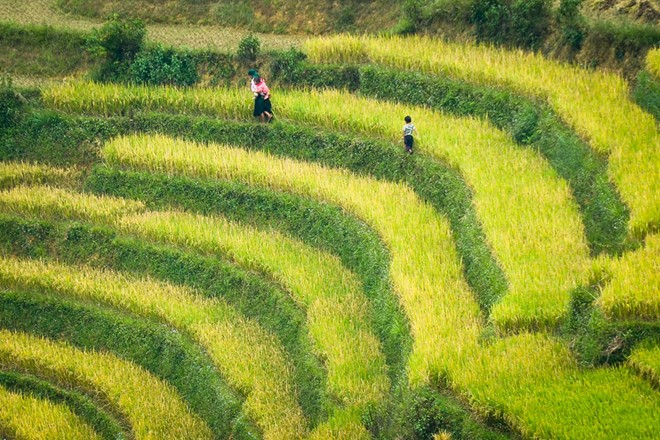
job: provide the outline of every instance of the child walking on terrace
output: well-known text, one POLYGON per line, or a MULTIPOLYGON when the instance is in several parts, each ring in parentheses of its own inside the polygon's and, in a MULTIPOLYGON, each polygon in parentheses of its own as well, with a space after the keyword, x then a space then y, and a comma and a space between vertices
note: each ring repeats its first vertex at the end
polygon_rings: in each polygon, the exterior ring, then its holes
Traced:
POLYGON ((405 122, 403 129, 403 140, 406 150, 410 154, 414 153, 413 152, 414 139, 413 134, 417 134, 416 127, 412 123, 411 116, 405 116, 404 120, 405 122))

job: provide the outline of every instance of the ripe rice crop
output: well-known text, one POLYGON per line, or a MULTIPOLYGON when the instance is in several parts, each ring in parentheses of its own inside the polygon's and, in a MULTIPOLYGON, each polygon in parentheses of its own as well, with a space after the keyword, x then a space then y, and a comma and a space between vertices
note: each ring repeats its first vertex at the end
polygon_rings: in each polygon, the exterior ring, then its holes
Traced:
POLYGON ((16 162, 0 162, 0 189, 7 188, 19 184, 30 184, 37 183, 41 184, 50 183, 56 183, 63 184, 70 183, 79 177, 80 173, 77 169, 67 169, 57 168, 45 165, 16 162))
POLYGON ((609 161, 608 173, 631 210, 630 226, 633 234, 640 235, 660 224, 660 199, 656 196, 660 191, 660 139, 652 116, 644 112, 630 100, 628 84, 619 76, 599 71, 588 71, 547 59, 537 54, 446 42, 425 37, 404 38, 400 37, 385 38, 342 36, 313 39, 306 43, 306 51, 312 61, 349 63, 372 62, 399 68, 455 77, 479 83, 496 84, 511 87, 526 94, 546 99, 562 118, 566 121, 599 152, 608 155, 609 161))
POLYGON ((0 283, 13 287, 34 288, 80 299, 98 301, 141 315, 152 316, 163 320, 180 329, 189 331, 208 351, 210 356, 230 384, 247 393, 245 404, 246 412, 262 427, 266 438, 295 438, 303 434, 306 424, 292 392, 295 387, 291 379, 290 368, 273 337, 240 316, 220 300, 204 299, 189 289, 147 280, 136 280, 108 271, 100 271, 87 268, 83 271, 75 267, 58 264, 4 257, 0 257, 0 283))
POLYGON ((649 72, 653 74, 656 78, 660 78, 660 49, 656 48, 649 51, 647 55, 646 62, 646 67, 649 72))
POLYGON ((660 413, 660 398, 648 384, 623 368, 602 369, 582 372, 566 346, 546 335, 523 334, 481 344, 479 338, 484 328, 477 304, 463 281, 459 262, 452 244, 448 224, 404 185, 379 181, 353 175, 347 172, 217 145, 200 146, 193 143, 135 136, 118 139, 108 144, 103 151, 104 158, 113 165, 171 174, 182 174, 195 178, 228 179, 303 195, 338 205, 362 219, 380 234, 391 253, 391 275, 394 287, 410 321, 414 344, 408 367, 409 382, 414 387, 440 377, 481 413, 503 418, 525 437, 583 438, 651 438, 660 413))
POLYGON ((633 252, 627 253, 617 259, 607 262, 604 269, 610 281, 601 290, 601 295, 596 302, 603 310, 608 317, 623 320, 630 319, 634 320, 638 319, 654 321, 660 319, 660 234, 653 234, 646 237, 645 246, 633 252))
POLYGON ((633 351, 628 359, 628 364, 641 375, 647 378, 650 382, 654 384, 656 388, 660 386, 660 346, 654 346, 656 347, 642 345, 634 350, 633 351))
POLYGON ((5 330, 0 330, 0 364, 5 368, 14 368, 39 376, 45 376, 56 382, 75 388, 85 389, 108 401, 129 419, 135 439, 171 438, 210 439, 212 435, 207 426, 199 419, 191 413, 172 388, 135 365, 109 354, 79 351, 63 343, 47 340, 21 333, 15 333, 5 330))
POLYGON ((0 385, 0 436, 12 438, 24 438, 58 440, 96 440, 101 438, 66 406, 19 393, 11 392, 0 385))
MULTIPOLYGON (((474 203, 496 257, 508 277, 509 292, 492 311, 492 320, 504 329, 552 327, 567 314, 570 299, 569 291, 584 280, 588 267, 588 247, 576 204, 571 197, 568 185, 535 153, 515 147, 511 139, 485 122, 464 118, 454 118, 429 110, 374 101, 335 91, 317 91, 313 93, 283 90, 277 97, 277 115, 326 127, 394 139, 399 137, 402 115, 413 114, 415 125, 425 127, 418 147, 424 152, 447 161, 461 170, 469 185, 474 188, 474 203)), ((229 117, 249 117, 250 113, 244 93, 234 89, 203 89, 184 91, 166 88, 124 87, 87 84, 53 88, 46 92, 46 99, 58 107, 73 111, 90 111, 106 115, 127 112, 132 108, 147 110, 173 110, 229 117)))
POLYGON ((45 186, 30 187, 26 186, 21 186, 0 193, 0 210, 11 213, 27 213, 34 216, 44 216, 56 219, 67 219, 72 217, 76 219, 106 223, 126 214, 143 211, 145 206, 140 202, 111 197, 90 195, 83 197, 69 191, 62 189, 45 186))

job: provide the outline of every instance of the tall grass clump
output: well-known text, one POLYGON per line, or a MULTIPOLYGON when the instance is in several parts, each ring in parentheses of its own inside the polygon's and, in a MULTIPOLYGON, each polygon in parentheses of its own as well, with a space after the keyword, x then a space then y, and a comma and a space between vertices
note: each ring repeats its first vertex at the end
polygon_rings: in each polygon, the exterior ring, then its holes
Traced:
POLYGON ((608 279, 601 291, 601 296, 597 299, 597 303, 602 309, 607 317, 620 320, 636 320, 657 321, 660 317, 660 234, 651 234, 646 237, 645 246, 635 251, 627 253, 616 259, 606 262, 604 269, 605 274, 600 276, 608 279))
POLYGON ((195 416, 191 414, 176 392, 169 386, 135 365, 109 354, 79 351, 63 343, 55 342, 21 333, 0 330, 0 364, 4 368, 12 368, 49 379, 64 386, 85 390, 106 400, 129 419, 133 433, 137 439, 160 438, 183 438, 208 439, 213 438, 207 426, 195 416))
MULTIPOLYGON (((588 248, 579 214, 568 187, 536 153, 518 149, 507 136, 486 123, 470 119, 454 118, 428 110, 358 98, 338 91, 323 91, 312 93, 290 91, 279 94, 278 115, 330 128, 373 135, 391 140, 397 139, 401 124, 400 115, 414 114, 416 123, 427 128, 418 145, 423 152, 446 161, 460 170, 474 190, 474 203, 496 258, 502 266, 510 284, 509 294, 493 310, 492 317, 502 329, 553 327, 567 314, 570 297, 568 292, 582 281, 587 265, 588 248)), ((95 85, 51 89, 47 99, 57 106, 73 111, 88 110, 106 115, 127 112, 131 107, 146 110, 174 110, 222 116, 238 117, 249 114, 245 98, 236 89, 224 89, 179 91, 165 88, 152 89, 95 85)))
POLYGON ((101 438, 91 427, 87 425, 65 405, 53 403, 48 400, 38 398, 19 392, 12 392, 0 385, 0 436, 11 438, 37 438, 59 440, 100 440, 101 438))
POLYGON ((22 162, 0 162, 0 190, 20 184, 57 184, 71 186, 80 176, 80 171, 75 168, 61 168, 38 164, 34 164, 22 162))
POLYGON ((306 43, 306 49, 311 61, 344 63, 373 62, 399 68, 455 77, 475 82, 508 86, 528 95, 548 100, 551 106, 598 152, 609 155, 608 173, 631 210, 631 233, 636 236, 642 235, 660 225, 660 200, 655 196, 660 190, 660 140, 652 117, 645 113, 630 100, 628 85, 620 76, 599 71, 589 72, 576 67, 548 60, 537 54, 509 51, 482 46, 456 44, 424 37, 402 38, 398 37, 386 38, 338 36, 312 40, 306 43))
POLYGON ((484 327, 478 306, 462 279, 461 268, 451 240, 448 224, 404 185, 383 182, 353 175, 346 172, 216 145, 201 146, 184 142, 185 149, 173 142, 147 142, 145 137, 115 139, 104 148, 103 155, 109 163, 125 167, 167 173, 177 173, 199 178, 229 179, 303 195, 337 204, 361 218, 379 233, 391 252, 391 274, 393 285, 410 320, 414 344, 407 368, 412 388, 436 381, 445 382, 483 415, 503 418, 515 430, 526 436, 554 436, 560 438, 610 438, 614 436, 649 437, 652 431, 648 424, 639 424, 639 420, 653 420, 660 406, 660 400, 648 384, 623 369, 608 369, 582 373, 567 347, 549 336, 523 334, 481 344, 479 339, 484 327), (587 424, 581 423, 585 418, 593 422, 587 424))
POLYGON ((295 386, 290 379, 290 367, 274 339, 252 323, 243 319, 222 301, 203 298, 188 289, 148 280, 133 280, 113 272, 88 269, 81 272, 77 267, 58 264, 2 257, 2 268, 0 272, 0 282, 7 287, 47 291, 78 299, 94 300, 141 315, 155 317, 188 332, 205 348, 229 383, 246 393, 245 410, 262 428, 267 438, 286 438, 298 436, 307 426, 295 399, 295 386))

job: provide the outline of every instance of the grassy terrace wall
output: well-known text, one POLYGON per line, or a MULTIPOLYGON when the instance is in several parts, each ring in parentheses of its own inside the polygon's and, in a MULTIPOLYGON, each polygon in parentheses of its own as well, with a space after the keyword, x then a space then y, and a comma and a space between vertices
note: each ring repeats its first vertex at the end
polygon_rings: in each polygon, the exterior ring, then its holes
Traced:
POLYGON ((197 177, 230 178, 306 194, 339 204, 356 213, 381 233, 392 253, 392 278, 409 317, 416 343, 408 367, 412 383, 416 385, 439 373, 459 392, 466 393, 474 406, 485 412, 502 416, 518 430, 527 435, 544 432, 568 438, 584 435, 607 438, 615 431, 624 437, 637 429, 642 429, 632 437, 649 435, 633 421, 638 417, 653 420, 652 414, 658 404, 647 384, 619 368, 579 372, 564 346, 544 336, 521 335, 498 340, 480 347, 477 341, 479 321, 474 311, 468 312, 475 304, 461 283, 458 266, 449 272, 447 265, 454 257, 451 245, 439 245, 438 238, 447 236, 436 229, 432 214, 420 216, 418 204, 409 198, 403 219, 377 214, 394 211, 379 207, 399 191, 391 187, 384 191, 359 191, 359 182, 344 181, 348 178, 343 172, 324 170, 314 166, 226 148, 218 149, 212 146, 198 147, 188 144, 185 149, 172 149, 160 143, 133 145, 115 142, 105 154, 109 162, 156 171, 182 172, 197 177), (576 423, 566 422, 574 417, 581 417, 596 409, 587 404, 593 398, 603 403, 597 410, 621 414, 631 411, 643 411, 628 422, 617 415, 615 426, 606 422, 610 417, 597 418, 606 425, 591 425, 576 435, 576 423), (425 301, 431 292, 436 295, 452 291, 451 297, 441 297, 423 307, 411 305, 416 301, 425 301), (645 395, 643 407, 628 391, 645 395), (429 261, 443 261, 443 269, 429 265, 429 261), (481 399, 497 403, 498 411, 488 404, 480 404, 481 399), (417 228, 415 219, 424 218, 424 227, 417 228), (551 426, 550 420, 565 420, 561 425, 551 426), (423 287, 428 281, 436 287, 431 291, 423 287), (453 288, 436 288, 446 283, 452 283, 453 288), (458 366, 464 363, 471 365, 468 370, 458 366), (426 333, 429 327, 437 328, 436 332, 426 333), (425 310, 423 317, 414 310, 425 310), (372 202, 364 203, 362 197, 366 197, 372 202), (413 259, 407 263, 405 255, 413 259), (570 431, 561 427, 570 426, 570 431))

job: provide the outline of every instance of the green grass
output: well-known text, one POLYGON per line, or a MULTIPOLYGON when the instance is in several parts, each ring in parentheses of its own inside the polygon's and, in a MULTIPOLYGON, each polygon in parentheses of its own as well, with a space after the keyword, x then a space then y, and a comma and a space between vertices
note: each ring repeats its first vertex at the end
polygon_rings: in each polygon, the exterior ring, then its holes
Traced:
POLYGON ((84 49, 85 35, 80 32, 60 30, 48 26, 38 25, 31 25, 23 26, 6 22, 0 22, 0 49, 4 55, 0 58, 0 72, 43 77, 55 77, 60 78, 85 73, 90 68, 91 64, 84 49))
POLYGON ((94 440, 102 438, 87 425, 67 407, 62 404, 58 404, 18 392, 11 391, 0 385, 0 436, 12 438, 45 438, 57 440, 82 440, 87 439, 94 440))
POLYGON ((125 415, 130 422, 133 434, 136 439, 149 438, 155 436, 167 438, 171 436, 204 439, 213 438, 207 426, 191 413, 173 389, 137 366, 106 353, 83 352, 60 342, 51 341, 26 334, 0 330, 0 364, 5 368, 10 368, 43 377, 65 386, 96 391, 99 398, 107 399, 112 406, 125 415))

